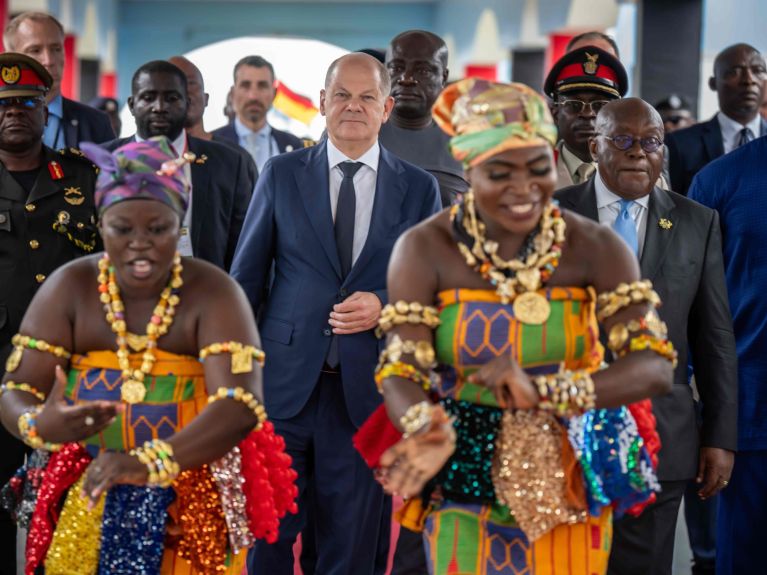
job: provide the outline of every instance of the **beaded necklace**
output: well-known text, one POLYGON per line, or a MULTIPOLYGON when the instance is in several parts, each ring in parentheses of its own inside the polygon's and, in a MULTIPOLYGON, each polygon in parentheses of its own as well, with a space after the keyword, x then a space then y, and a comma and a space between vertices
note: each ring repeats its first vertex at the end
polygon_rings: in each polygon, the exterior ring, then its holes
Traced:
POLYGON ((451 219, 455 239, 461 253, 470 267, 493 285, 503 304, 513 301, 514 316, 525 324, 539 325, 545 322, 550 314, 550 305, 547 299, 536 292, 549 280, 558 265, 565 237, 566 224, 555 201, 547 202, 538 226, 527 237, 519 253, 511 260, 504 260, 498 255, 499 243, 486 238, 486 226, 478 217, 475 209, 473 191, 465 193, 462 201, 451 209, 451 219))
POLYGON ((173 321, 176 306, 180 303, 179 291, 183 283, 181 258, 177 252, 173 261, 172 275, 167 287, 162 291, 159 300, 147 325, 146 336, 138 336, 146 339, 145 350, 143 354, 141 367, 137 371, 131 368, 128 348, 127 325, 125 321, 125 309, 116 280, 114 267, 110 263, 109 257, 105 253, 98 263, 99 274, 98 276, 100 300, 104 305, 105 317, 116 337, 118 348, 117 354, 119 366, 122 372, 121 399, 130 404, 142 402, 146 394, 145 378, 151 371, 156 358, 154 352, 159 337, 166 334, 173 321))

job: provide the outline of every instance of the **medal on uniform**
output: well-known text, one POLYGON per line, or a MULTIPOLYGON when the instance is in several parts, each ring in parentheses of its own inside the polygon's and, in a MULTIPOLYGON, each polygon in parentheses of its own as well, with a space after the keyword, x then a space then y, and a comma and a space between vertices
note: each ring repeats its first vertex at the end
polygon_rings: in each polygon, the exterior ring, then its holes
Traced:
POLYGON ((130 378, 129 380, 124 382, 121 387, 121 396, 122 400, 130 404, 133 404, 142 402, 146 394, 146 386, 141 382, 130 378))
POLYGON ((79 187, 67 187, 64 191, 64 197, 65 201, 71 205, 81 205, 85 200, 85 198, 79 187))
POLYGON ((536 292, 526 292, 517 296, 513 302, 513 309, 515 318, 525 324, 532 325, 540 325, 546 322, 550 315, 551 309, 548 300, 543 296, 536 292))

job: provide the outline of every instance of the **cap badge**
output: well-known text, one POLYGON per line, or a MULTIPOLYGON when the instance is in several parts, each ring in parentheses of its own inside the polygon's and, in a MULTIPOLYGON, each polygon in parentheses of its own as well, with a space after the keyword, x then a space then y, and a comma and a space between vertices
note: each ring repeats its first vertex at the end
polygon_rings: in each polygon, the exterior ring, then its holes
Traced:
POLYGON ((21 75, 21 71, 18 65, 12 66, 3 66, 0 70, 0 76, 6 84, 16 84, 20 79, 21 75))
POLYGON ((585 54, 587 61, 583 63, 583 67, 585 74, 592 75, 596 74, 598 67, 597 61, 599 57, 599 53, 593 55, 586 53, 585 54))

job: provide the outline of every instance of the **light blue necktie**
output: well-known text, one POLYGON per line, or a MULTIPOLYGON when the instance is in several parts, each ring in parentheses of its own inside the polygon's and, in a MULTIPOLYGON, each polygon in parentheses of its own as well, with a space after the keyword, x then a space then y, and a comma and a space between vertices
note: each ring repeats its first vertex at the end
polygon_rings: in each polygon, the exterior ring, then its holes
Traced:
POLYGON ((620 212, 613 226, 614 231, 626 242, 634 254, 638 256, 638 239, 636 226, 630 212, 630 208, 635 202, 632 200, 620 199, 620 212))

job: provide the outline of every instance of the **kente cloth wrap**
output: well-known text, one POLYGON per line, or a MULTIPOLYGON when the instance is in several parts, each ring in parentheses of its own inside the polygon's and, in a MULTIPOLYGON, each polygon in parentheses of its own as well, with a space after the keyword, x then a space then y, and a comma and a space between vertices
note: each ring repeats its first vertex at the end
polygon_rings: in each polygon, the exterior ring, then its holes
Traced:
POLYGON ((555 146, 557 139, 557 130, 545 100, 536 92, 524 84, 514 83, 509 84, 497 83, 482 79, 468 78, 456 82, 445 88, 436 101, 432 109, 433 118, 443 131, 452 136, 450 146, 451 154, 466 167, 475 166, 495 155, 510 149, 538 146, 555 146))
MULTIPOLYGON (((255 537, 277 537, 278 518, 295 511, 295 475, 282 441, 269 422, 242 441, 235 451, 253 460, 239 469, 227 464, 226 473, 220 475, 222 489, 207 466, 182 472, 171 488, 119 485, 109 490, 99 503, 103 509, 100 538, 91 536, 98 531, 93 513, 85 513, 76 482, 82 479, 87 466, 102 450, 128 451, 151 439, 166 439, 189 424, 206 407, 208 395, 202 365, 197 359, 155 350, 156 361, 146 379, 147 393, 142 403, 126 404, 110 426, 79 444, 68 444, 52 456, 44 471, 27 543, 27 575, 32 575, 36 566, 47 565, 46 554, 55 554, 52 573, 68 573, 59 550, 77 548, 84 559, 77 575, 112 574, 241 575, 247 554, 240 548, 233 548, 228 542, 252 542, 255 537), (229 523, 256 529, 252 534, 241 531, 233 539, 228 531, 229 523), (235 501, 223 501, 228 497, 237 497, 235 501), (79 536, 87 530, 89 537, 79 536), (263 489, 262 480, 270 489, 263 489)), ((65 397, 70 404, 99 400, 120 401, 121 372, 115 351, 100 351, 72 357, 65 397)), ((136 369, 142 361, 142 353, 130 355, 131 365, 136 369)))
POLYGON ((152 199, 166 204, 180 214, 184 214, 188 204, 190 186, 183 168, 184 159, 178 159, 172 150, 168 139, 163 136, 157 136, 142 142, 131 142, 110 152, 94 144, 81 143, 81 148, 85 155, 98 166, 99 170, 95 194, 95 205, 100 212, 119 202, 131 199, 152 199))

